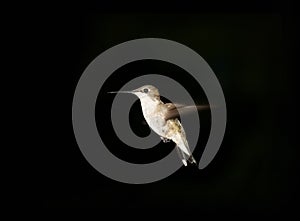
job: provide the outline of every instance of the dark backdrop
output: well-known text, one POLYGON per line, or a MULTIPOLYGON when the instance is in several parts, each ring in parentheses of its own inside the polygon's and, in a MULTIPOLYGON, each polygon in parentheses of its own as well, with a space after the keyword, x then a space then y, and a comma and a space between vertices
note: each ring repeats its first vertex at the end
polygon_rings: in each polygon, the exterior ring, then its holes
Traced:
MULTIPOLYGON (((45 123, 47 129, 46 140, 42 147, 46 152, 45 184, 43 198, 43 206, 47 208, 65 207, 72 208, 92 207, 100 210, 128 208, 182 208, 196 214, 226 213, 235 214, 256 214, 273 215, 294 211, 296 207, 298 177, 296 164, 297 150, 291 139, 296 133, 293 127, 296 100, 293 95, 295 91, 292 84, 293 62, 292 50, 296 41, 292 2, 250 1, 242 3, 230 2, 225 3, 215 2, 195 3, 183 1, 171 3, 152 3, 145 4, 109 3, 42 6, 40 11, 35 19, 46 18, 41 22, 39 44, 47 59, 43 60, 41 81, 47 85, 46 91, 47 99, 44 110, 48 112, 45 123), (145 37, 165 38, 184 44, 199 53, 208 63, 214 71, 223 89, 227 105, 227 128, 223 143, 216 157, 206 169, 200 170, 194 167, 183 167, 177 172, 163 180, 151 184, 139 185, 131 185, 116 182, 100 174, 85 160, 76 143, 72 127, 72 100, 76 85, 83 71, 94 58, 104 51, 117 44, 130 40, 145 37)), ((180 83, 187 85, 196 100, 195 92, 200 89, 177 67, 163 62, 146 61, 128 65, 118 70, 105 86, 109 90, 117 90, 136 73, 141 74, 154 73, 175 73, 180 83)), ((112 144, 111 151, 120 157, 133 162, 148 162, 164 156, 173 148, 168 144, 148 153, 126 149, 118 150, 119 141, 115 138, 106 140, 112 144)), ((110 137, 114 135, 107 117, 103 120, 101 102, 109 106, 113 98, 106 95, 103 91, 99 94, 96 110, 96 120, 101 132, 102 119, 106 129, 100 136, 110 137)), ((210 112, 199 113, 203 126, 203 133, 195 152, 195 158, 199 160, 207 139, 209 129, 210 112)), ((148 127, 131 118, 133 130, 141 136, 145 136, 149 131, 148 127)), ((141 115, 140 108, 137 102, 132 110, 135 116, 141 115)), ((207 101, 203 94, 199 101, 207 101)))

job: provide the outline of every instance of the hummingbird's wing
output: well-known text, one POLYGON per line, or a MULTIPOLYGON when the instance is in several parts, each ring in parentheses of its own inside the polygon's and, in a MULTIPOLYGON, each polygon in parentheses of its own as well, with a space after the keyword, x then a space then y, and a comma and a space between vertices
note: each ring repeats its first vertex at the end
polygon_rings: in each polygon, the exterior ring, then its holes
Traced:
POLYGON ((190 113, 194 111, 206 110, 210 108, 210 106, 208 105, 186 105, 180 104, 166 103, 165 105, 167 109, 167 111, 165 117, 166 120, 170 119, 177 118, 181 115, 190 113))

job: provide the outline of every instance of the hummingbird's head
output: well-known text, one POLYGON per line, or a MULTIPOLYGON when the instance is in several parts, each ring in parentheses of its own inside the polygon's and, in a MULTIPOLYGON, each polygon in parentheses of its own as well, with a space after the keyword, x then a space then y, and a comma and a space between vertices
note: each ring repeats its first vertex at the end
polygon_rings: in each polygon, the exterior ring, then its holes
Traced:
POLYGON ((159 98, 159 92, 157 88, 151 85, 145 85, 141 87, 132 91, 134 94, 140 98, 142 98, 146 96, 154 97, 155 98, 159 98))
POLYGON ((145 85, 137 89, 130 91, 125 91, 111 92, 108 93, 130 93, 134 94, 140 98, 140 99, 146 97, 146 96, 155 98, 159 98, 160 97, 158 89, 151 85, 145 85))

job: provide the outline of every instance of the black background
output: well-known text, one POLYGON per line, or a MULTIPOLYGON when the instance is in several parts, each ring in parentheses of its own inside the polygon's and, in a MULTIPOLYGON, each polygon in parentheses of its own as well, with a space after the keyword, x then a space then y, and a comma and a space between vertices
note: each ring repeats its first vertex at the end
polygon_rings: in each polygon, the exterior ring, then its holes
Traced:
MULTIPOLYGON (((253 214, 271 216, 294 213, 297 207, 298 187, 298 177, 296 163, 298 151, 293 139, 296 132, 293 126, 296 116, 294 95, 296 91, 293 81, 295 74, 295 60, 293 54, 295 49, 297 29, 293 1, 279 1, 213 2, 174 1, 163 3, 150 2, 144 3, 101 2, 89 4, 42 5, 30 21, 38 23, 33 41, 38 45, 39 83, 43 92, 39 95, 44 115, 41 119, 47 137, 43 140, 42 149, 46 151, 43 171, 44 183, 42 204, 44 208, 96 208, 100 210, 110 209, 143 208, 155 209, 160 208, 185 210, 195 215, 200 214, 253 214), (214 71, 223 89, 227 105, 228 119, 225 137, 219 152, 210 165, 203 170, 199 170, 195 167, 184 167, 165 179, 154 183, 142 185, 132 185, 116 182, 98 173, 85 159, 77 146, 72 127, 72 101, 77 82, 84 70, 93 59, 104 51, 117 44, 130 40, 145 37, 165 38, 184 44, 199 53, 208 63, 214 71)), ((197 96, 198 87, 178 67, 153 61, 145 61, 117 71, 129 74, 115 81, 110 80, 99 95, 96 111, 96 118, 99 131, 101 131, 101 114, 106 111, 114 96, 106 96, 105 90, 117 90, 136 73, 144 74, 153 72, 175 73, 180 83, 190 85, 189 90, 196 100, 205 103, 205 95, 197 96), (107 105, 103 111, 98 104, 102 101, 107 105)), ((113 144, 110 150, 120 157, 135 162, 147 162, 163 156, 173 148, 170 144, 163 144, 166 150, 155 149, 147 154, 126 149, 118 150, 119 141, 115 139, 107 140, 113 144)), ((199 160, 207 139, 210 120, 209 112, 199 113, 204 125, 203 137, 195 151, 195 158, 199 160)), ((132 124, 133 129, 143 137, 149 132, 148 127, 135 120, 132 124)), ((136 115, 141 114, 138 102, 132 110, 136 115)), ((101 133, 102 137, 113 136, 113 130, 101 133)), ((108 129, 111 123, 106 119, 103 123, 108 129)))

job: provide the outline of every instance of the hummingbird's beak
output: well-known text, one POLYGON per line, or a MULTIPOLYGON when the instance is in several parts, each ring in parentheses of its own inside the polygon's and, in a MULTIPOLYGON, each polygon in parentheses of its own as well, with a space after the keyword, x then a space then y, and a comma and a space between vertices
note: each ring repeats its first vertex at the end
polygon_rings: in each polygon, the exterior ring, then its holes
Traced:
POLYGON ((113 92, 106 92, 109 93, 131 93, 131 94, 135 92, 133 91, 115 91, 113 92))

